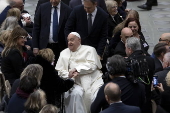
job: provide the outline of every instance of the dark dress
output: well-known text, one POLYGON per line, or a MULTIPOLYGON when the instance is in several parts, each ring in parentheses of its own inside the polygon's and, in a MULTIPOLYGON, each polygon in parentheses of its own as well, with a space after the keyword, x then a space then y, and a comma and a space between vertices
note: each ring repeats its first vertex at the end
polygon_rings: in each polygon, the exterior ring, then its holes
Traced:
POLYGON ((39 56, 36 56, 34 63, 36 64, 40 64, 43 68, 43 74, 42 76, 40 88, 44 91, 45 91, 47 98, 47 103, 50 104, 55 104, 55 101, 56 95, 60 95, 62 93, 67 91, 74 85, 74 81, 70 79, 64 80, 58 76, 58 74, 54 67, 55 66, 52 66, 50 62, 38 55, 39 56))

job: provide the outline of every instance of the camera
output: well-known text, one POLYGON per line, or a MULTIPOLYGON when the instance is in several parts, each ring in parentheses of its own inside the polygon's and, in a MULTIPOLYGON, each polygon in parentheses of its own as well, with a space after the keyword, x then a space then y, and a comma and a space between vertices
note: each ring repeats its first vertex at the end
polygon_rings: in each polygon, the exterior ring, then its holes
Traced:
POLYGON ((158 77, 159 76, 155 75, 153 77, 153 87, 157 87, 158 85, 158 77))

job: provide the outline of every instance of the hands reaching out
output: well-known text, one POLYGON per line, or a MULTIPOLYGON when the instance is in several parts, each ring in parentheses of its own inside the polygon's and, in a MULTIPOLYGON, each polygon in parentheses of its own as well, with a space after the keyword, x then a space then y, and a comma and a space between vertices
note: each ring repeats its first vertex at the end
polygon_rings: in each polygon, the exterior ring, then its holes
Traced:
POLYGON ((79 71, 78 73, 77 70, 74 68, 73 70, 69 71, 69 78, 74 78, 79 75, 79 71))

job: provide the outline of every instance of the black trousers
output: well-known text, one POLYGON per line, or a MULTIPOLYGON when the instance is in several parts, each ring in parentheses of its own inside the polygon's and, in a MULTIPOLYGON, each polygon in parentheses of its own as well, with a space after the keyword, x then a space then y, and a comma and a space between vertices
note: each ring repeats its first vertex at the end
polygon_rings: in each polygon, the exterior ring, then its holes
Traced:
POLYGON ((47 48, 48 48, 52 49, 53 53, 54 51, 55 57, 54 65, 55 67, 58 60, 60 53, 62 50, 58 43, 48 43, 47 48))

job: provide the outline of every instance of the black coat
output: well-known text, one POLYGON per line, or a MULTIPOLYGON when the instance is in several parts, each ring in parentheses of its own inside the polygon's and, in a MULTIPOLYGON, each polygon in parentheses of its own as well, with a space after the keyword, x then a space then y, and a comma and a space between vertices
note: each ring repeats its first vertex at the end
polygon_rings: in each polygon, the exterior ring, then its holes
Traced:
POLYGON ((125 57, 127 56, 125 50, 125 45, 121 40, 117 45, 114 51, 114 54, 117 54, 122 56, 125 57))
POLYGON ((3 57, 2 60, 1 70, 4 75, 6 80, 9 80, 10 84, 13 84, 14 80, 19 78, 22 71, 23 71, 24 65, 24 61, 22 56, 20 52, 18 51, 20 50, 15 49, 11 49, 6 57, 3 57))
POLYGON ((99 7, 97 5, 97 12, 90 32, 88 35, 88 28, 87 13, 84 9, 84 6, 82 5, 75 7, 70 15, 65 27, 65 36, 68 36, 69 33, 74 31, 79 33, 81 37, 81 43, 84 45, 88 45, 94 47, 97 51, 98 55, 102 57, 106 43, 106 42, 108 35, 108 14, 99 7))
POLYGON ((49 104, 55 104, 55 99, 56 95, 60 95, 62 93, 67 91, 74 85, 74 81, 70 79, 64 80, 58 76, 58 74, 54 67, 54 66, 50 65, 52 64, 40 56, 36 56, 34 63, 36 64, 40 64, 43 68, 43 74, 42 76, 40 88, 45 91, 47 98, 48 105, 49 104))
POLYGON ((156 55, 154 59, 155 65, 155 73, 163 70, 163 68, 162 64, 158 58, 156 58, 156 55))
POLYGON ((152 81, 155 68, 154 61, 154 59, 149 56, 145 56, 144 54, 146 54, 141 50, 136 50, 138 51, 134 51, 129 57, 133 58, 137 57, 137 59, 144 59, 145 58, 148 64, 149 71, 148 78, 146 76, 144 80, 148 83, 149 84, 145 84, 146 99, 146 103, 144 109, 145 107, 144 112, 147 113, 151 113, 152 109, 151 108, 151 85, 152 81), (148 80, 151 82, 147 82, 148 80))
POLYGON ((170 71, 170 67, 165 68, 163 71, 161 71, 154 74, 158 76, 158 82, 161 83, 162 83, 164 90, 163 94, 162 92, 161 95, 161 104, 160 104, 162 108, 163 108, 168 112, 170 112, 170 87, 168 87, 166 83, 165 78, 166 77, 168 72, 170 71))
MULTIPOLYGON (((138 106, 142 108, 143 105, 145 100, 145 92, 144 85, 139 83, 135 84, 132 83, 125 78, 121 77, 117 77, 115 78, 110 82, 116 83, 118 84, 121 90, 121 101, 127 105, 138 106)), ((99 113, 101 109, 106 109, 109 105, 106 100, 105 98, 104 89, 104 88, 106 84, 105 84, 99 89, 96 99, 94 101, 91 106, 91 113, 99 113)))
POLYGON ((120 15, 118 12, 114 17, 114 21, 111 15, 109 15, 108 22, 108 35, 109 39, 111 39, 113 35, 113 31, 116 26, 123 21, 123 19, 120 15))

